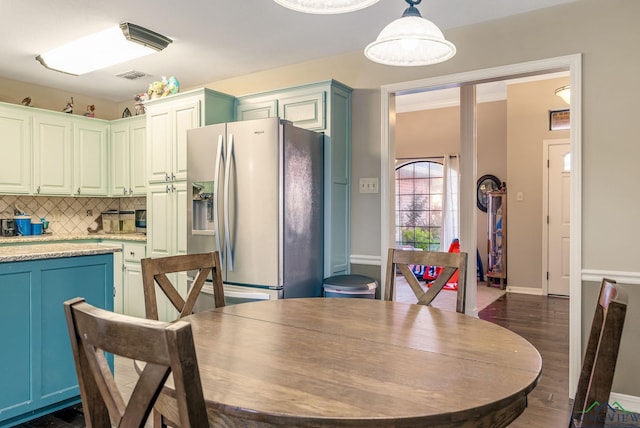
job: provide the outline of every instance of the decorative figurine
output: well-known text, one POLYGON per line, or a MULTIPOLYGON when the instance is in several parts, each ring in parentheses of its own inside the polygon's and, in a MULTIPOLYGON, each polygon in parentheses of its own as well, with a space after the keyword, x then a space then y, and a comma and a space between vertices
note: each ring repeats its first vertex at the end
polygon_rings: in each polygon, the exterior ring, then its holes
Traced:
POLYGON ((22 105, 26 106, 30 106, 31 102, 31 98, 29 97, 27 97, 23 99, 21 103, 22 103, 22 105))
POLYGON ((122 118, 132 117, 131 111, 127 108, 125 108, 122 114, 122 118))
POLYGON ((135 95, 134 100, 136 101, 135 108, 135 112, 136 116, 139 115, 145 114, 146 111, 143 102, 148 100, 150 96, 146 93, 140 93, 135 95))
POLYGON ((66 106, 63 110, 64 113, 67 113, 72 114, 73 112, 73 97, 70 97, 70 102, 68 102, 66 106))
POLYGON ((149 87, 147 93, 150 98, 151 99, 155 99, 160 98, 164 95, 164 91, 165 85, 162 81, 155 81, 151 83, 150 82, 149 87))
POLYGON ((94 114, 95 109, 95 105, 87 105, 87 110, 84 114, 84 116, 89 117, 95 117, 95 112, 94 114))
POLYGON ((180 86, 179 82, 178 81, 174 76, 170 76, 168 80, 167 81, 167 85, 168 91, 170 95, 173 95, 179 92, 180 86))

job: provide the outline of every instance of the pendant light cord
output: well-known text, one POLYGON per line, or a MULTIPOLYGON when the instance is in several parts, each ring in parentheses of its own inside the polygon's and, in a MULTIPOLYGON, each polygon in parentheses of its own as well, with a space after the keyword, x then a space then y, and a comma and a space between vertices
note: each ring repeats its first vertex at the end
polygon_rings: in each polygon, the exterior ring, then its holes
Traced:
POLYGON ((422 0, 405 0, 409 5, 409 6, 404 12, 402 16, 404 17, 411 16, 421 17, 421 15, 418 9, 413 6, 420 4, 422 0))

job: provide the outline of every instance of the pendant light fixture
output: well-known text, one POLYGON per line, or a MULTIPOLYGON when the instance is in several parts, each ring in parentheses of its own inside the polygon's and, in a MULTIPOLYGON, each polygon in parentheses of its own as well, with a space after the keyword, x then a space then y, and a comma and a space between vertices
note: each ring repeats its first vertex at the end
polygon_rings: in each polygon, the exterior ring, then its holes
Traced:
POLYGON ((568 104, 570 104, 570 85, 568 85, 559 88, 555 90, 555 95, 559 96, 561 98, 568 104))
POLYGON ((400 18, 393 21, 382 30, 376 40, 368 45, 364 52, 366 57, 375 62, 387 65, 400 66, 421 66, 434 64, 446 61, 454 56, 456 52, 455 45, 445 39, 440 29, 432 22, 422 17, 415 6, 423 0, 405 0, 409 5, 400 18))
POLYGON ((305 13, 320 14, 336 14, 350 12, 364 8, 378 2, 380 0, 273 0, 277 3, 290 9, 305 13))

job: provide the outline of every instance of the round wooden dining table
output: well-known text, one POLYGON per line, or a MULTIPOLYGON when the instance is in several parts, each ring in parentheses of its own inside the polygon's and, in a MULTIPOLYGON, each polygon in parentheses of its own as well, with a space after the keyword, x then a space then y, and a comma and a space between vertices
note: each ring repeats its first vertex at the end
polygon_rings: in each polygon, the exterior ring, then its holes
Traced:
MULTIPOLYGON (((526 408, 527 396, 541 377, 542 361, 539 352, 525 339, 497 325, 469 316, 426 306, 368 299, 330 298, 307 298, 275 300, 227 306, 185 317, 192 325, 203 391, 211 426, 230 427, 284 426, 291 427, 504 427, 515 419, 526 408)), ((172 396, 174 392, 169 381, 163 393, 172 396)), ((167 414, 176 421, 176 415, 167 414)))

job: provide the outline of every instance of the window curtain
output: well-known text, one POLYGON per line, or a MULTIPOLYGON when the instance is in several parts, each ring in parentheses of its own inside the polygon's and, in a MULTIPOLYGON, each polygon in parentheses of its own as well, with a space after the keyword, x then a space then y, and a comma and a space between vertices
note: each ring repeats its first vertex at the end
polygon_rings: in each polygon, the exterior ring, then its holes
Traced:
POLYGON ((444 157, 443 168, 443 211, 441 241, 441 251, 447 252, 454 238, 459 238, 460 221, 459 216, 459 191, 460 179, 459 154, 452 154, 444 157))

